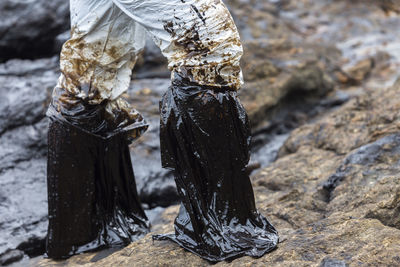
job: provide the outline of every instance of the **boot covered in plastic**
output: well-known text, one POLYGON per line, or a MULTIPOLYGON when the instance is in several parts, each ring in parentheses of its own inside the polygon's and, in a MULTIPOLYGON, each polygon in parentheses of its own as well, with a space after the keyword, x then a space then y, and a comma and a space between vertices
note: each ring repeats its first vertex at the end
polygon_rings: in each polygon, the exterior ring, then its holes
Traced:
POLYGON ((80 117, 75 113, 73 122, 78 122, 86 127, 79 127, 66 120, 67 116, 61 119, 57 102, 53 101, 50 106, 48 114, 51 120, 48 135, 48 191, 49 221, 47 241, 47 256, 56 259, 68 257, 75 254, 111 247, 124 246, 148 233, 149 225, 138 196, 128 146, 127 133, 122 131, 112 135, 99 135, 102 131, 104 116, 100 111, 102 107, 94 107, 91 111, 86 108, 80 117), (97 133, 93 135, 94 129, 98 129, 97 133), (88 123, 82 123, 86 118, 88 123))
POLYGON ((155 235, 154 239, 163 240, 167 239, 175 242, 184 248, 207 260, 215 262, 243 256, 259 257, 276 248, 278 241, 278 234, 274 227, 256 209, 252 186, 246 169, 249 159, 250 129, 247 114, 237 98, 235 91, 231 91, 227 88, 205 87, 190 82, 186 79, 179 77, 172 84, 161 101, 161 125, 160 134, 162 162, 164 167, 175 170, 176 185, 182 201, 179 214, 175 221, 175 233, 167 235, 155 235))

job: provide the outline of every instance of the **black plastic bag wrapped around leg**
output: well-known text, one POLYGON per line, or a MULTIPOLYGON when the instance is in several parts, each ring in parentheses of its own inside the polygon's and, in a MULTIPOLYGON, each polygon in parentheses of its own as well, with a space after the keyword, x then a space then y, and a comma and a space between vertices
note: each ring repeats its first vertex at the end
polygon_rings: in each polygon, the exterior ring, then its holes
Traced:
POLYGON ((101 112, 101 106, 86 107, 80 103, 74 106, 82 114, 71 117, 75 120, 72 123, 64 118, 71 118, 67 116, 60 119, 61 114, 54 104, 58 99, 57 95, 50 106, 48 114, 51 120, 49 127, 48 140, 48 191, 49 221, 47 241, 47 256, 55 259, 66 258, 76 254, 111 247, 124 246, 150 232, 147 218, 143 210, 137 193, 128 144, 127 131, 122 131, 105 137, 102 131, 97 131, 95 135, 93 129, 104 129, 104 118, 101 112), (83 119, 88 119, 84 124, 83 119), (84 108, 78 109, 79 105, 84 108))
POLYGON ((49 125, 48 179, 49 227, 47 241, 47 255, 52 258, 65 258, 72 255, 103 248, 126 245, 142 236, 148 232, 148 222, 140 203, 136 189, 128 145, 124 137, 118 135, 106 140, 92 135, 70 125, 53 120, 49 125))
POLYGON ((259 257, 276 248, 278 241, 278 234, 274 227, 256 209, 252 186, 246 169, 249 159, 250 129, 246 112, 240 103, 234 91, 224 91, 220 88, 205 88, 181 80, 174 82, 162 99, 161 106, 161 131, 160 136, 163 167, 174 169, 177 188, 182 200, 179 214, 175 221, 175 234, 152 236, 157 240, 172 240, 184 248, 209 261, 221 261, 247 255, 248 256, 259 257))

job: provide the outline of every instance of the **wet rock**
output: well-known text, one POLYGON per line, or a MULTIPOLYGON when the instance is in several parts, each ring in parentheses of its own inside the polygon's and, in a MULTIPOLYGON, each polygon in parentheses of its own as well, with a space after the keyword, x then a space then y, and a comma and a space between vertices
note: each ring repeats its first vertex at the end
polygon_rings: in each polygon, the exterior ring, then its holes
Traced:
POLYGON ((349 175, 355 170, 355 166, 360 166, 364 169, 365 173, 372 174, 366 171, 368 168, 375 167, 379 163, 384 163, 389 157, 390 161, 388 165, 389 171, 396 171, 397 167, 399 167, 400 153, 400 136, 396 134, 392 135, 386 136, 372 143, 363 146, 357 149, 348 156, 345 159, 334 175, 330 176, 323 186, 326 191, 331 192, 349 175))
POLYGON ((251 5, 248 1, 232 0, 226 2, 238 28, 242 39, 248 40, 259 39, 276 39, 285 38, 291 34, 291 26, 279 17, 280 10, 285 8, 285 1, 251 1, 251 5))
POLYGON ((44 157, 46 155, 47 147, 47 119, 44 118, 34 125, 22 126, 6 132, 0 136, 0 147, 2 148, 0 152, 0 171, 4 171, 10 168, 14 168, 16 163, 33 159, 40 157, 44 157))
POLYGON ((45 58, 36 60, 26 60, 16 59, 10 60, 3 64, 0 64, 0 77, 11 76, 21 77, 26 76, 32 76, 39 75, 37 76, 45 75, 47 71, 54 71, 58 69, 59 62, 57 57, 53 57, 49 58, 45 58))
MULTIPOLYGON (((398 232, 384 226, 375 220, 354 220, 341 218, 333 220, 326 221, 313 231, 311 225, 308 230, 293 231, 286 234, 278 249, 264 257, 257 259, 245 257, 229 262, 223 262, 213 265, 217 266, 299 266, 322 266, 318 264, 327 256, 337 259, 334 263, 354 262, 363 265, 395 266, 399 264, 397 240, 400 236, 398 232), (385 248, 380 243, 392 244, 385 248), (358 228, 369 230, 359 232, 358 228), (371 239, 376 242, 367 243, 371 239), (352 236, 352 239, 348 240, 348 236, 352 236)), ((150 234, 143 239, 112 255, 99 261, 95 265, 89 261, 96 255, 88 254, 75 257, 63 262, 64 266, 72 266, 84 263, 88 266, 124 266, 149 266, 154 265, 177 266, 209 266, 209 263, 175 245, 165 242, 153 243, 150 234), (148 257, 149 253, 157 253, 157 258, 148 257)), ((61 266, 60 263, 44 260, 37 265, 41 267, 50 266, 61 266)), ((167 231, 172 229, 163 229, 167 231)))
POLYGON ((55 58, 36 60, 12 60, 0 65, 0 186, 0 197, 1 201, 0 208, 1 217, 0 226, 0 255, 9 249, 14 249, 21 245, 20 250, 32 255, 38 255, 43 253, 43 242, 47 229, 46 159, 47 145, 47 121, 45 114, 49 93, 54 86, 58 77, 57 68, 57 62, 55 58), (36 247, 28 240, 42 240, 38 250, 32 254, 28 251, 36 247), (22 244, 28 242, 27 247, 22 244))
POLYGON ((158 172, 148 174, 140 180, 139 194, 142 202, 148 204, 150 208, 157 207, 155 206, 167 207, 171 205, 179 202, 179 197, 177 193, 173 174, 170 171, 161 170, 158 172))
POLYGON ((3 266, 8 265, 14 262, 19 261, 24 257, 24 253, 22 251, 18 250, 11 250, 9 251, 8 251, 1 256, 0 257, 0 265, 3 266))
POLYGON ((374 218, 378 220, 383 224, 392 227, 396 227, 394 228, 400 229, 400 195, 398 191, 393 194, 392 194, 388 200, 381 202, 378 206, 374 208, 370 211, 365 214, 366 219, 367 218, 374 218))
POLYGON ((347 78, 345 81, 349 81, 349 80, 355 83, 360 83, 365 80, 370 73, 374 66, 374 62, 372 59, 368 58, 358 62, 354 65, 349 67, 348 69, 344 69, 344 71, 347 75, 346 74, 347 78))
POLYGON ((58 75, 57 58, 50 58, 31 61, 32 60, 11 60, 4 64, 0 64, 0 135, 7 130, 23 125, 28 125, 33 124, 39 121, 44 117, 48 99, 50 93, 57 81, 58 75))
POLYGON ((400 230, 400 178, 399 174, 400 164, 400 136, 397 134, 386 136, 370 144, 363 146, 351 153, 346 157, 336 173, 324 184, 326 189, 330 190, 330 195, 328 209, 332 211, 339 210, 344 213, 351 213, 351 216, 377 219, 383 224, 387 226, 396 228, 400 230))
MULTIPOLYGON (((300 44, 298 48, 302 49, 303 44, 310 44, 316 47, 324 47, 326 51, 315 49, 313 55, 318 54, 321 59, 317 64, 336 81, 344 83, 345 88, 351 84, 361 84, 369 80, 374 81, 375 88, 381 88, 382 84, 393 85, 393 77, 396 77, 400 55, 398 48, 395 44, 399 42, 400 30, 400 19, 398 15, 384 10, 397 10, 395 2, 390 0, 374 1, 351 1, 314 1, 310 0, 294 1, 289 0, 281 1, 272 0, 268 1, 255 0, 250 2, 233 0, 228 3, 243 39, 245 43, 250 41, 258 44, 264 49, 261 43, 270 42, 292 43, 300 44), (377 66, 376 56, 385 52, 393 58, 384 66, 377 66)), ((246 69, 246 57, 252 54, 257 55, 254 62, 259 62, 261 69, 270 72, 275 70, 268 67, 269 63, 260 63, 280 52, 276 50, 271 53, 271 48, 264 53, 259 53, 259 49, 245 49, 243 69, 246 69)), ((246 77, 249 80, 258 75, 258 70, 251 68, 246 77)), ((296 47, 290 52, 296 54, 296 47)), ((291 53, 286 53, 289 58, 291 53)))
POLYGON ((24 252, 24 253, 30 257, 35 257, 43 255, 45 250, 46 242, 45 236, 38 237, 37 236, 33 237, 32 237, 18 245, 17 249, 24 252))
POLYGON ((22 1, 4 0, 0 2, 0 12, 2 18, 0 22, 0 62, 13 58, 37 58, 41 56, 48 56, 53 54, 53 46, 56 36, 69 28, 69 5, 68 1, 59 0, 57 1, 35 0, 31 1, 22 1))
POLYGON ((163 206, 165 207, 178 202, 179 198, 177 193, 173 176, 171 172, 162 168, 160 154, 159 127, 159 100, 170 84, 170 79, 142 79, 133 81, 128 91, 128 96, 129 102, 139 110, 150 125, 149 130, 136 142, 131 147, 131 151, 132 159, 137 185, 138 192, 142 202, 147 204, 151 208, 158 206, 163 206))
POLYGON ((0 227, 0 254, 9 249, 15 249, 17 246, 31 238, 36 239, 44 239, 47 231, 47 212, 46 158, 39 158, 15 163, 14 167, 4 170, 0 173, 0 195, 3 200, 0 206, 0 211, 2 215, 0 227))

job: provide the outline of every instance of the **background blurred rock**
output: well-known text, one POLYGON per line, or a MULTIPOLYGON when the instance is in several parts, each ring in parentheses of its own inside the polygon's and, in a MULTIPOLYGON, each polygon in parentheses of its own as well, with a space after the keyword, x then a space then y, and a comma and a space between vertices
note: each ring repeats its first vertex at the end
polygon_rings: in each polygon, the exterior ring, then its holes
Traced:
MULTIPOLYGON (((232 265, 319 266, 364 264, 399 265, 398 251, 399 225, 398 177, 399 125, 399 84, 392 86, 400 74, 400 19, 396 1, 262 0, 225 0, 239 28, 245 52, 242 63, 246 83, 240 92, 240 97, 249 114, 253 130, 251 169, 262 167, 253 177, 258 208, 274 222, 282 235, 280 249, 260 259, 244 258, 234 261, 232 265)), ((0 63, 0 106, 0 265, 22 259, 17 265, 34 264, 27 256, 33 257, 43 254, 47 223, 46 166, 46 146, 47 120, 44 115, 50 95, 58 76, 58 54, 62 45, 69 37, 68 1, 16 0, 1 0, 0 5, 0 63)), ((172 220, 176 216, 178 199, 172 174, 160 166, 158 131, 159 120, 158 101, 169 85, 169 75, 165 60, 151 39, 147 37, 146 48, 134 70, 132 83, 126 95, 130 102, 145 115, 151 126, 148 132, 132 146, 131 153, 140 196, 154 225, 153 231, 164 232, 172 230, 172 220)), ((119 264, 144 266, 162 264, 197 266, 208 264, 169 243, 152 243, 150 236, 107 258, 107 252, 79 256, 58 264, 70 265, 100 261, 105 267, 119 264), (157 259, 147 257, 151 253, 159 255, 157 259)), ((41 266, 58 266, 52 261, 42 261, 41 266)))
POLYGON ((1 0, 0 5, 0 62, 13 58, 36 58, 53 55, 55 52, 53 48, 56 36, 61 32, 69 29, 69 1, 61 0, 54 0, 50 1, 44 0, 1 0))

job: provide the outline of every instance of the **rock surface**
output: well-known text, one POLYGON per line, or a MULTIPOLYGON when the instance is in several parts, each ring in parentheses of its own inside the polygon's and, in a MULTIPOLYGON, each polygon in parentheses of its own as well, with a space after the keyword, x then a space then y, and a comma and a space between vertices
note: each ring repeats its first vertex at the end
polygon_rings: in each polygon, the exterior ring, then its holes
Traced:
MULTIPOLYGON (((285 147, 309 129, 329 129, 333 133, 323 140, 324 147, 313 141, 300 143, 295 149, 282 155, 272 164, 255 175, 252 180, 254 187, 258 209, 270 219, 280 232, 280 243, 278 249, 258 259, 246 257, 235 260, 229 263, 223 262, 215 266, 398 266, 400 262, 400 216, 400 127, 399 104, 400 80, 393 87, 363 94, 342 107, 310 124, 302 127, 292 133, 285 147), (351 120, 359 117, 368 124, 362 127, 363 131, 350 131, 358 137, 347 136, 350 127, 359 125, 351 120), (327 122, 340 122, 332 128, 319 126, 327 122), (341 143, 345 149, 337 150, 333 149, 336 143, 341 143), (364 99, 369 99, 368 105, 362 105, 364 99), (327 187, 334 180, 334 186, 327 187)), ((78 263, 87 266, 205 266, 207 262, 169 242, 153 242, 150 234, 143 239, 94 263, 95 254, 86 254, 58 263, 47 260, 40 261, 39 266, 73 266, 78 263)), ((153 228, 155 233, 163 233, 172 231, 172 222, 178 211, 178 206, 169 207, 163 214, 162 221, 153 228)), ((308 134, 307 138, 314 141, 313 135, 308 134)))
POLYGON ((0 3, 0 12, 1 16, 0 25, 0 62, 12 58, 36 58, 42 56, 49 56, 54 54, 53 46, 56 36, 63 31, 69 29, 69 1, 59 0, 54 0, 50 1, 44 0, 22 1, 14 0, 2 0, 0 3))
POLYGON ((355 148, 374 141, 383 136, 390 134, 397 133, 400 128, 399 120, 400 116, 399 111, 400 107, 399 96, 399 91, 391 89, 382 89, 378 91, 372 90, 366 90, 365 94, 350 101, 345 106, 345 110, 335 111, 331 116, 326 118, 315 124, 306 125, 295 130, 293 135, 287 141, 280 151, 281 156, 286 154, 295 152, 299 147, 307 145, 332 151, 338 154, 346 154, 355 148))

